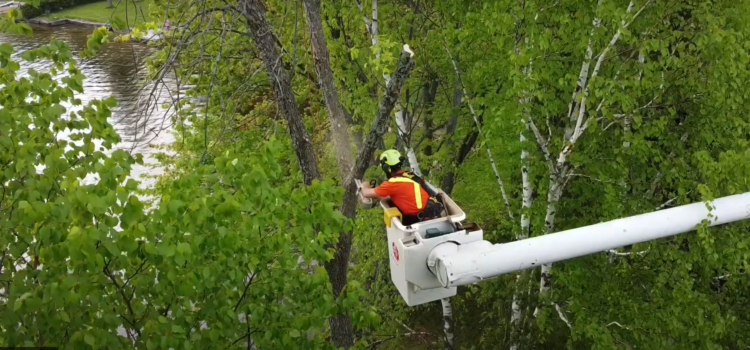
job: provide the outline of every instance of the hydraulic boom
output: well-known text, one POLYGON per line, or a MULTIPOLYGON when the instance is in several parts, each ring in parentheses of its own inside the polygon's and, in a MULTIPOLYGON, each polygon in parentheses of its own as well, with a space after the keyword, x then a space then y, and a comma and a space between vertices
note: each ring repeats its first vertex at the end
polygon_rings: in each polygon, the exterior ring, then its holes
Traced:
MULTIPOLYGON (((388 239, 392 281, 408 305, 413 306, 456 295, 457 286, 472 284, 505 274, 634 244, 676 235, 694 230, 702 223, 712 226, 750 219, 750 192, 742 194, 719 198, 711 202, 701 202, 596 224, 551 234, 500 244, 493 244, 483 239, 482 229, 478 225, 464 223, 466 215, 450 198, 441 191, 446 212, 444 217, 407 226, 401 224, 401 213, 389 200, 381 200, 388 239)), ((364 208, 373 208, 377 203, 360 196, 360 202, 364 208)))
POLYGON ((542 264, 553 263, 625 246, 676 235, 694 230, 706 219, 710 227, 750 218, 750 193, 746 193, 717 199, 711 203, 712 209, 709 214, 707 203, 701 202, 601 223, 560 232, 487 247, 479 251, 470 248, 471 244, 459 248, 456 254, 444 255, 436 259, 435 275, 444 287, 465 285, 512 272, 536 267, 542 264))

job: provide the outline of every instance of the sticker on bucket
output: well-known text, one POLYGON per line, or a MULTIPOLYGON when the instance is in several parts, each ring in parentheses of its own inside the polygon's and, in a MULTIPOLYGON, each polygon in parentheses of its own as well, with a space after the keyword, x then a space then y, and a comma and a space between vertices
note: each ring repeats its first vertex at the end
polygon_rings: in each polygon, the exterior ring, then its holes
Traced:
POLYGON ((393 244, 392 243, 394 257, 397 263, 399 261, 399 257, 400 258, 398 249, 394 241, 393 244))

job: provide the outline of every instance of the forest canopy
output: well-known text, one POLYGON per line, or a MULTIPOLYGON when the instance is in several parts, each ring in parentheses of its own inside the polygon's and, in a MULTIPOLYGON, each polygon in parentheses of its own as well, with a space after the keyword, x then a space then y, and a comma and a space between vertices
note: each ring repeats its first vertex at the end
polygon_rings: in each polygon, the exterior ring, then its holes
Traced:
MULTIPOLYGON (((156 29, 162 39, 149 44, 158 50, 148 61, 149 79, 157 84, 172 76, 188 93, 169 105, 175 140, 159 158, 166 171, 150 189, 129 175, 141 156, 113 148, 121 139, 108 120, 119 101, 101 98, 75 110, 84 78, 66 44, 60 40, 19 54, 10 44, 0 44, 0 216, 2 252, 0 263, 0 344, 70 348, 205 349, 223 348, 540 349, 742 349, 750 347, 749 223, 740 222, 622 248, 504 276, 459 289, 457 297, 409 308, 392 285, 382 212, 357 208, 355 179, 383 179, 376 157, 387 149, 398 149, 407 159, 407 166, 448 194, 483 229, 486 241, 507 242, 750 191, 750 99, 750 3, 741 1, 595 1, 247 0, 155 0, 150 19, 130 34, 156 29), (19 74, 21 62, 47 60, 49 71, 19 74), (69 129, 71 141, 60 141, 56 133, 69 129), (98 181, 83 181, 91 173, 98 181)), ((89 38, 90 57, 107 50, 107 42, 138 39, 99 28, 89 38)), ((21 35, 31 32, 17 11, 9 11, 0 28, 21 35)))

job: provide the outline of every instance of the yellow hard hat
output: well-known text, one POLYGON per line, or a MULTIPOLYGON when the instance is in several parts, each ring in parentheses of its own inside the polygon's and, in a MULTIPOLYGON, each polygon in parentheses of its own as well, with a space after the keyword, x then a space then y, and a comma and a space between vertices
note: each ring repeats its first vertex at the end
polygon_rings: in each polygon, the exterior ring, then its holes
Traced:
POLYGON ((394 149, 384 151, 380 156, 380 159, 381 163, 382 163, 389 166, 394 166, 402 162, 405 159, 401 156, 400 152, 394 149))

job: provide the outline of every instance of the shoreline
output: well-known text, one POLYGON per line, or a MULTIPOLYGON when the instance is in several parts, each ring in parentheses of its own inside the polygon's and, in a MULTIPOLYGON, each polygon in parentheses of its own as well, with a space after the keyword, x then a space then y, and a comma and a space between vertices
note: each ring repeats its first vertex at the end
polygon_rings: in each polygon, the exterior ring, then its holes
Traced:
POLYGON ((110 31, 114 31, 111 25, 107 23, 103 23, 93 22, 76 19, 64 19, 49 21, 43 19, 37 18, 31 18, 33 19, 22 20, 25 22, 31 24, 44 25, 53 27, 58 26, 69 24, 87 27, 97 28, 98 27, 106 27, 110 31))
MULTIPOLYGON (((116 32, 109 23, 94 22, 76 19, 64 19, 49 21, 38 18, 33 18, 31 19, 19 20, 16 22, 25 22, 31 24, 55 27, 65 25, 73 25, 92 28, 105 27, 110 32, 114 33, 116 32)), ((140 39, 130 38, 136 42, 147 43, 153 41, 157 41, 162 38, 160 34, 149 31, 149 33, 140 39)), ((127 34, 129 31, 123 31, 122 34, 127 34)))
MULTIPOLYGON (((24 23, 52 27, 56 27, 65 25, 69 25, 93 28, 105 27, 110 32, 125 35, 130 34, 129 30, 119 31, 121 30, 115 30, 109 22, 97 22, 73 18, 64 18, 55 20, 51 20, 41 16, 37 17, 24 19, 17 19, 15 23, 24 23)), ((137 42, 146 43, 153 41, 157 41, 162 39, 161 30, 157 32, 149 30, 142 38, 136 39, 131 36, 130 39, 137 42)), ((16 8, 20 8, 23 3, 19 1, 6 1, 0 0, 0 14, 16 8)))

